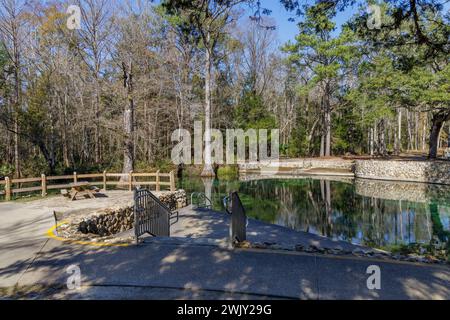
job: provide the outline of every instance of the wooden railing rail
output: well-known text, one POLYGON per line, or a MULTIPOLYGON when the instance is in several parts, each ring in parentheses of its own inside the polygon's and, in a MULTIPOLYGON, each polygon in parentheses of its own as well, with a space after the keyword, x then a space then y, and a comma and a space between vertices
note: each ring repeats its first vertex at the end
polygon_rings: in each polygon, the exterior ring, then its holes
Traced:
POLYGON ((134 186, 155 186, 155 191, 161 191, 162 187, 171 191, 175 191, 175 176, 174 171, 167 173, 154 172, 150 173, 136 173, 132 172, 126 173, 110 173, 105 171, 101 173, 80 174, 76 172, 70 175, 54 176, 47 176, 43 174, 39 177, 14 179, 6 177, 0 181, 0 195, 4 195, 6 201, 10 201, 13 194, 28 192, 41 191, 42 197, 46 196, 48 190, 57 189, 70 188, 72 183, 76 183, 82 180, 93 180, 88 182, 92 185, 102 186, 103 190, 106 190, 108 185, 113 186, 128 186, 128 190, 132 191, 134 186), (60 182, 61 179, 67 183, 49 184, 49 182, 56 181, 60 182), (117 178, 128 177, 127 181, 121 181, 117 178), (33 184, 24 188, 21 184, 33 184), (152 180, 144 178, 154 178, 152 180))

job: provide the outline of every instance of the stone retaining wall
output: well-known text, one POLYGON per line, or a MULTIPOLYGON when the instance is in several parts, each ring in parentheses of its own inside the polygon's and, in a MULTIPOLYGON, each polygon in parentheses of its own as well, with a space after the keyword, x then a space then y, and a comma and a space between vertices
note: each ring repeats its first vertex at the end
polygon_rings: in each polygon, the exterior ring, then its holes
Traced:
POLYGON ((240 164, 239 169, 240 173, 269 173, 276 172, 280 174, 294 173, 299 174, 306 173, 310 170, 319 169, 325 170, 330 169, 330 173, 334 170, 344 170, 350 173, 353 172, 356 177, 360 178, 381 180, 396 181, 418 182, 438 184, 446 184, 450 185, 450 161, 441 160, 431 161, 401 160, 349 160, 337 158, 326 159, 314 158, 306 158, 304 159, 295 159, 276 161, 269 163, 258 163, 240 164))
POLYGON ((326 181, 331 181, 347 183, 351 184, 355 180, 353 177, 327 176, 320 176, 320 177, 289 174, 266 175, 262 175, 259 173, 254 174, 247 174, 239 176, 239 181, 246 182, 251 181, 255 181, 275 179, 290 179, 294 180, 301 179, 318 179, 326 181))
POLYGON ((310 169, 332 169, 347 170, 353 173, 354 167, 354 160, 349 160, 337 158, 326 159, 314 158, 303 158, 301 159, 295 159, 287 160, 273 161, 269 163, 253 163, 239 164, 238 166, 240 171, 255 170, 259 170, 262 168, 268 169, 273 168, 280 168, 303 169, 305 170, 310 169))
MULTIPOLYGON (((98 209, 83 216, 76 215, 75 218, 71 219, 65 226, 61 227, 60 232, 67 238, 75 237, 80 234, 86 235, 90 234, 102 237, 109 236, 129 230, 133 228, 134 224, 133 203, 129 202, 122 205, 109 208, 98 209)), ((180 190, 173 192, 165 192, 158 195, 160 200, 173 211, 179 208, 185 207, 187 204, 187 196, 185 190, 180 190)))
POLYGON ((396 160, 386 161, 388 160, 356 160, 355 171, 356 177, 361 178, 387 180, 419 182, 429 183, 450 184, 450 162, 446 161, 418 161, 396 160))
POLYGON ((450 186, 433 184, 388 181, 361 179, 355 179, 355 189, 357 194, 367 197, 385 199, 398 201, 400 200, 413 202, 426 203, 433 201, 444 204, 450 203, 450 186))

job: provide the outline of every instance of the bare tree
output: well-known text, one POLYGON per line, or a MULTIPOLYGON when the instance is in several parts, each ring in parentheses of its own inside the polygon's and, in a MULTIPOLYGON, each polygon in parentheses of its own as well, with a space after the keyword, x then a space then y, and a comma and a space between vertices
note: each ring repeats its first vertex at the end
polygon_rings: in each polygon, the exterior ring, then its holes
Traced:
POLYGON ((82 28, 78 33, 81 39, 80 46, 83 51, 82 57, 88 68, 93 79, 93 92, 94 98, 92 102, 94 114, 94 154, 96 163, 100 163, 101 159, 101 142, 100 115, 102 107, 101 95, 102 93, 102 73, 105 60, 108 54, 108 47, 111 35, 110 30, 112 22, 110 18, 111 14, 110 10, 112 5, 110 0, 78 0, 78 4, 81 10, 82 18, 82 28))
POLYGON ((20 177, 21 173, 20 163, 19 136, 20 130, 18 116, 22 103, 22 63, 23 45, 25 41, 26 34, 25 27, 26 21, 24 15, 28 1, 22 0, 0 0, 0 39, 1 45, 5 48, 11 65, 13 69, 13 94, 11 102, 11 110, 14 114, 13 118, 14 150, 14 159, 15 173, 16 177, 20 177))

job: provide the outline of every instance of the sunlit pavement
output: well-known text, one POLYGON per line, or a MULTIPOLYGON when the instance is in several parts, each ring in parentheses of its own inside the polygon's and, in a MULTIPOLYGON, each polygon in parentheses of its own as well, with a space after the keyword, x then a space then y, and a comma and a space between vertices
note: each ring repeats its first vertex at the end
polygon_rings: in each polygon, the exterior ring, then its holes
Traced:
POLYGON ((58 288, 55 293, 38 292, 32 297, 37 298, 100 299, 107 298, 193 299, 198 298, 209 299, 234 298, 238 299, 271 298, 330 299, 450 299, 450 267, 368 260, 356 258, 342 258, 329 256, 260 250, 230 250, 209 245, 200 245, 188 242, 177 244, 169 240, 152 241, 138 246, 120 247, 95 247, 71 244, 49 239, 45 235, 45 231, 53 225, 53 216, 47 211, 29 209, 26 214, 15 204, 0 204, 0 215, 2 220, 0 244, 0 287, 27 287, 58 288), (381 273, 381 289, 367 289, 367 268, 371 265, 379 265, 381 273), (78 265, 81 273, 81 288, 69 291, 66 286, 72 274, 67 272, 69 266, 78 265), (6 216, 4 209, 6 205, 10 206, 6 216))
MULTIPOLYGON (((120 297, 121 287, 125 298, 133 298, 132 292, 139 291, 139 298, 185 298, 200 293, 205 299, 211 291, 211 298, 217 297, 217 293, 241 295, 252 295, 268 298, 335 299, 450 299, 450 269, 443 267, 353 259, 253 250, 229 250, 211 246, 183 245, 164 244, 163 242, 126 247, 115 247, 93 248, 88 246, 72 245, 53 240, 49 240, 33 263, 21 277, 18 283, 19 287, 35 286, 63 288, 57 292, 60 297, 83 299, 84 298, 97 298, 120 297), (379 265, 381 272, 381 290, 368 290, 367 279, 370 275, 365 272, 370 265, 379 265), (81 291, 65 289, 68 280, 72 274, 66 272, 70 265, 77 265, 81 272, 81 291), (165 296, 166 289, 178 290, 174 297, 173 292, 165 296)), ((14 271, 7 268, 2 273, 14 271)))

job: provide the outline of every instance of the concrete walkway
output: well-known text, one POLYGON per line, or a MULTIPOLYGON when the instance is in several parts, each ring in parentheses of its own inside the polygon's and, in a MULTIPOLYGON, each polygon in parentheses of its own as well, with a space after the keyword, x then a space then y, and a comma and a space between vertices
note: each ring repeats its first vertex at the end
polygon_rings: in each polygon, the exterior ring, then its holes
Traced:
POLYGON ((16 284, 21 275, 33 260, 38 252, 44 245, 47 239, 45 235, 46 231, 54 225, 53 211, 64 212, 78 210, 92 210, 125 203, 127 202, 132 203, 132 193, 124 191, 109 191, 94 200, 90 199, 71 201, 61 196, 52 196, 33 201, 11 202, 4 202, 0 203, 0 270, 3 270, 9 266, 15 265, 15 272, 0 272, 0 287, 7 287, 16 284))
MULTIPOLYGON (((200 243, 203 242, 214 243, 226 247, 229 242, 229 237, 230 215, 226 213, 205 209, 193 209, 189 206, 179 210, 179 221, 171 226, 171 237, 194 239, 203 240, 207 239, 209 241, 196 241, 200 243)), ((299 232, 285 227, 267 223, 254 219, 248 218, 247 231, 247 240, 253 243, 257 242, 261 243, 276 244, 288 248, 294 249, 297 244, 303 245, 304 247, 313 246, 320 248, 325 248, 352 251, 358 248, 364 250, 373 251, 370 247, 355 245, 345 241, 335 241, 329 238, 305 232, 299 232)))
MULTIPOLYGON (((450 269, 445 267, 375 261, 351 258, 340 258, 316 255, 260 250, 227 250, 212 246, 182 245, 166 244, 163 238, 158 241, 137 246, 123 247, 94 248, 86 246, 62 244, 54 240, 49 240, 31 265, 18 282, 18 287, 30 287, 59 288, 55 292, 39 294, 34 297, 47 298, 58 297, 79 299, 90 298, 135 298, 133 291, 141 298, 185 298, 244 297, 311 299, 450 299, 450 269), (80 291, 65 289, 66 283, 69 276, 66 272, 67 267, 74 264, 80 266, 82 286, 80 291), (369 290, 366 283, 369 276, 366 272, 368 265, 378 265, 381 271, 381 290, 369 290)), ((15 269, 14 265, 0 271, 2 274, 15 269)))
MULTIPOLYGON (((179 243, 169 238, 151 238, 141 245, 125 247, 96 247, 72 244, 46 238, 45 231, 53 225, 52 211, 61 207, 53 205, 50 198, 26 203, 0 203, 0 287, 40 288, 31 298, 105 299, 110 298, 193 299, 197 298, 216 299, 232 298, 243 299, 267 298, 322 299, 450 299, 450 271, 449 267, 361 259, 277 251, 239 249, 231 250, 195 241, 209 235, 219 241, 227 236, 226 221, 227 215, 210 212, 195 217, 189 209, 182 210, 179 223, 173 227, 174 234, 183 235, 185 240, 179 243), (68 277, 67 268, 75 264, 81 268, 82 290, 67 290, 66 285, 68 277), (367 290, 367 266, 376 264, 381 268, 381 290, 367 290), (196 233, 188 234, 188 228, 194 228, 196 233)), ((254 221, 249 222, 249 240, 256 241, 266 234, 275 242, 296 241, 339 246, 343 244, 322 237, 310 238, 301 233, 286 233, 283 227, 271 226, 254 221)), ((95 201, 83 200, 67 204, 72 208, 83 209, 111 204, 112 199, 99 199, 99 204, 95 201)))

